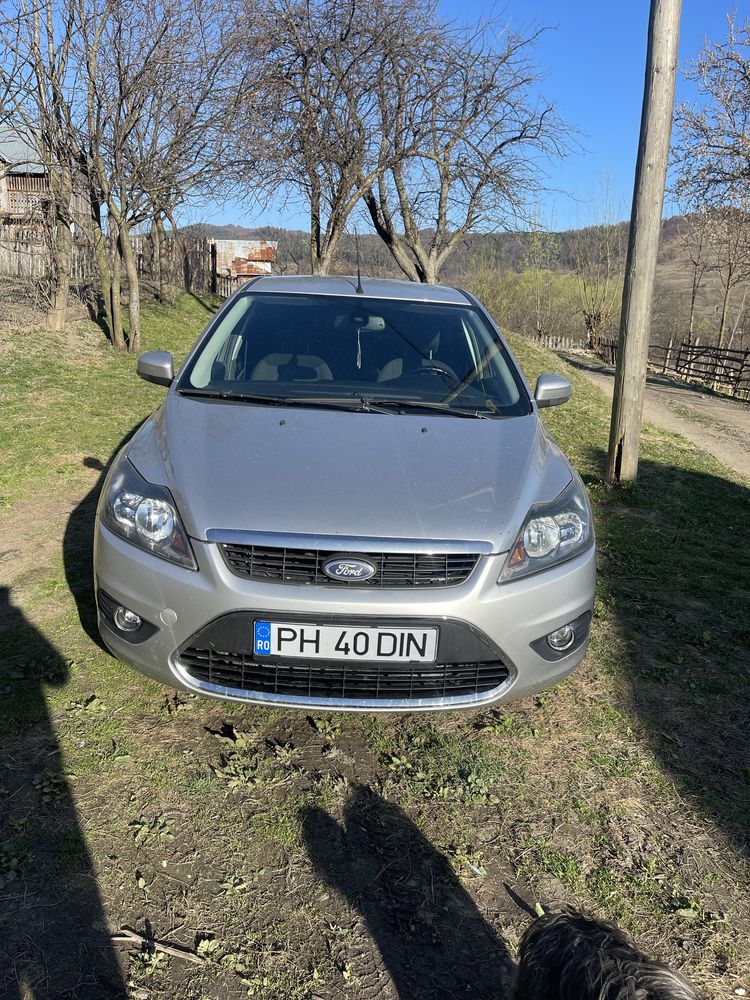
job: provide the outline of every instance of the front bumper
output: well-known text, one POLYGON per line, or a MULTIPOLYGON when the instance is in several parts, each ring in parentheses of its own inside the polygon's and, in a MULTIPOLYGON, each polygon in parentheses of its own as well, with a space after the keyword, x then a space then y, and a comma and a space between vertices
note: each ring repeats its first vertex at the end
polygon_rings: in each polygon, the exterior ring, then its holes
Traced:
MULTIPOLYGON (((99 628, 105 642, 115 656, 158 681, 177 688, 229 700, 315 709, 357 711, 413 711, 485 706, 528 696, 562 680, 584 657, 588 643, 588 618, 593 606, 595 582, 595 551, 593 546, 575 559, 527 578, 500 585, 496 583, 505 555, 482 556, 470 577, 458 586, 393 590, 354 590, 336 586, 305 586, 243 579, 231 573, 215 544, 191 540, 200 571, 187 570, 152 555, 114 535, 97 518, 94 563, 98 597, 110 596, 156 628, 146 637, 136 643, 115 629, 110 616, 101 612, 107 601, 99 599, 99 628), (451 694, 451 683, 445 684, 445 693, 421 697, 418 690, 395 698, 347 696, 345 686, 332 698, 311 685, 309 694, 289 689, 280 692, 264 682, 262 690, 236 686, 223 674, 219 683, 205 679, 209 675, 193 669, 185 651, 201 645, 218 649, 227 644, 221 623, 232 619, 236 638, 247 623, 247 643, 254 619, 307 621, 319 624, 413 626, 437 625, 441 630, 438 649, 438 663, 498 664, 491 689, 451 694), (540 655, 531 645, 551 632, 577 619, 583 624, 573 649, 555 659, 540 655)), ((235 652, 252 660, 250 645, 235 652)))

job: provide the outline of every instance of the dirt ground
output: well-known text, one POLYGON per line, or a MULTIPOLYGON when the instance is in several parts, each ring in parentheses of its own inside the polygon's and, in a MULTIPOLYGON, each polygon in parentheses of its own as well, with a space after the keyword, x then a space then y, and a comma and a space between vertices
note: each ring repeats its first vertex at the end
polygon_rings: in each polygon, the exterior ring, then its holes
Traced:
MULTIPOLYGON (((722 397, 702 389, 655 375, 648 375, 643 419, 664 429, 680 434, 744 477, 750 478, 750 404, 722 397)), ((579 370, 588 379, 612 397, 614 389, 614 368, 596 359, 583 355, 563 354, 564 359, 579 370)))

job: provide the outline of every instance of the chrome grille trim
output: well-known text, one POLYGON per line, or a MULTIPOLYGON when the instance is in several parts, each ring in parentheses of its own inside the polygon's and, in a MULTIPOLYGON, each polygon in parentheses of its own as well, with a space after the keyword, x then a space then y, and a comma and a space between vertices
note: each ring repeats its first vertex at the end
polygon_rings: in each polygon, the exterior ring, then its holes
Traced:
POLYGON ((370 552, 468 555, 487 555, 495 553, 495 547, 490 541, 476 540, 465 540, 334 535, 287 532, 282 533, 259 531, 220 529, 207 529, 205 535, 208 542, 231 545, 254 545, 267 548, 278 548, 311 549, 335 553, 366 553, 370 552))

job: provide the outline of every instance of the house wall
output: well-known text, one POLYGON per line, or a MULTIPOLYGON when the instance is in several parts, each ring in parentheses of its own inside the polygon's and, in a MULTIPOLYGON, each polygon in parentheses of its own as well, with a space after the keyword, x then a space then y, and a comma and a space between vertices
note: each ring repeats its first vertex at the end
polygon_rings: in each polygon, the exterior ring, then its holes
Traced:
POLYGON ((276 261, 277 248, 278 244, 274 241, 258 240, 213 240, 216 250, 216 275, 240 278, 272 273, 272 264, 276 261))
POLYGON ((6 194, 5 209, 9 215, 18 218, 26 218, 37 214, 45 200, 49 198, 50 193, 46 178, 38 175, 26 175, 13 173, 8 175, 4 178, 6 194))

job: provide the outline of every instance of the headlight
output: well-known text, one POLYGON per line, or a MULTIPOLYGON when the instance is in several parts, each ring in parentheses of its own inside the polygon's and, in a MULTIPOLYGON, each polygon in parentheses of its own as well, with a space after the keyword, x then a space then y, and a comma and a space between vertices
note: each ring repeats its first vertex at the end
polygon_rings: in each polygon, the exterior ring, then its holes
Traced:
POLYGON ((110 530, 138 546, 156 555, 196 571, 197 565, 187 535, 182 525, 173 498, 167 488, 145 482, 127 458, 122 458, 113 470, 108 482, 107 493, 101 509, 102 520, 110 530))
POLYGON ((527 515, 517 538, 511 549, 498 579, 498 583, 536 572, 567 560, 579 554, 593 543, 593 532, 591 512, 585 488, 577 476, 553 502, 533 504, 527 515))

